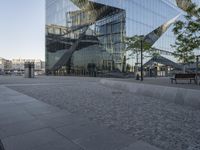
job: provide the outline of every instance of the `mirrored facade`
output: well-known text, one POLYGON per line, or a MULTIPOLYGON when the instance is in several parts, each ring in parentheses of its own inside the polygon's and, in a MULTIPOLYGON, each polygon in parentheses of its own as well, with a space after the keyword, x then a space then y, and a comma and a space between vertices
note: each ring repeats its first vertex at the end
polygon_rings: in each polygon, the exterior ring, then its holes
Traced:
MULTIPOLYGON (((76 71, 83 73, 93 70, 97 72, 112 71, 124 71, 126 64, 134 64, 136 60, 134 59, 129 59, 130 53, 126 48, 125 38, 128 37, 140 36, 144 37, 144 43, 148 44, 150 48, 169 54, 174 51, 170 45, 174 44, 175 38, 172 32, 172 25, 176 20, 180 18, 180 14, 184 11, 178 7, 175 0, 46 0, 46 72, 49 73, 61 72, 68 73, 76 71)), ((175 59, 171 56, 167 55, 171 59, 175 59)))

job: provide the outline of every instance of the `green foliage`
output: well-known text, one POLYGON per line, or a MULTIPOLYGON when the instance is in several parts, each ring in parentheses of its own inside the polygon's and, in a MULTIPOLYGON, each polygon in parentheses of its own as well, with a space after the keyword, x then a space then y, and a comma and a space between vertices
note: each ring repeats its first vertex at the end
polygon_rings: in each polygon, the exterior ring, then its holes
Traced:
POLYGON ((137 35, 136 35, 132 37, 125 37, 125 44, 127 45, 126 50, 127 51, 131 50, 134 54, 138 53, 140 51, 141 45, 141 39, 144 37, 137 35))
POLYGON ((136 35, 132 37, 125 37, 125 40, 124 40, 127 47, 126 46, 126 51, 127 51, 131 50, 133 54, 138 54, 141 50, 141 43, 142 41, 143 51, 143 52, 147 52, 151 49, 151 45, 150 45, 146 42, 144 40, 144 36, 142 35, 136 35))
POLYGON ((131 71, 131 66, 132 65, 128 64, 126 66, 126 71, 129 72, 131 71))
POLYGON ((156 52, 152 52, 151 55, 153 57, 159 57, 160 55, 160 53, 156 52))
POLYGON ((135 54, 139 54, 141 51, 141 42, 142 40, 143 48, 143 52, 144 52, 150 56, 147 57, 152 57, 161 55, 153 49, 149 43, 145 42, 144 37, 143 35, 136 35, 132 37, 126 37, 125 40, 124 40, 127 47, 126 46, 126 51, 130 51, 133 52, 129 55, 131 56, 135 54))
POLYGON ((176 36, 176 38, 175 45, 172 45, 172 47, 176 48, 175 55, 176 58, 183 63, 186 63, 193 62, 195 58, 194 54, 194 50, 200 48, 200 8, 198 8, 196 4, 191 4, 186 11, 188 13, 184 16, 185 20, 183 21, 178 21, 174 24, 174 28, 173 31, 176 36))

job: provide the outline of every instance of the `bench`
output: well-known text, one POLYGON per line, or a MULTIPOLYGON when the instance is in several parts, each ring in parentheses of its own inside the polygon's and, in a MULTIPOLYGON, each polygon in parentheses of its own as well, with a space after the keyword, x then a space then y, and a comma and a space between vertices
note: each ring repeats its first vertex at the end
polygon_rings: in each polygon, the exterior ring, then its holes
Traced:
POLYGON ((197 80, 197 85, 200 85, 200 77, 198 77, 197 80))
POLYGON ((195 84, 196 80, 196 74, 174 74, 176 75, 172 78, 170 78, 171 80, 172 85, 174 82, 173 82, 174 80, 177 85, 177 80, 189 80, 190 85, 191 84, 193 80, 195 84))

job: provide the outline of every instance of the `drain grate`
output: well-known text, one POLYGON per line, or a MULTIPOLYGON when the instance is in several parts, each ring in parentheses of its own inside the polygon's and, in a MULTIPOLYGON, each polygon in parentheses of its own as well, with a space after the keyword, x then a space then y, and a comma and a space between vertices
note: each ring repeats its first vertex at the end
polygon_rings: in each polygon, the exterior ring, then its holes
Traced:
POLYGON ((2 142, 1 141, 0 139, 0 150, 5 150, 2 142))

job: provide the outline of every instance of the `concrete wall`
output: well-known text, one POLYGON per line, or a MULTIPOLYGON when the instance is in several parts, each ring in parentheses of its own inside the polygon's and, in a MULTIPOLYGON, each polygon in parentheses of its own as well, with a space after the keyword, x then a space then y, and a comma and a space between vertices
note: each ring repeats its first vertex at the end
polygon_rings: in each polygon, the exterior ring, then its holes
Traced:
POLYGON ((100 83, 107 86, 113 87, 118 89, 127 91, 137 95, 141 95, 150 97, 171 102, 182 105, 189 106, 199 109, 200 109, 200 90, 186 89, 174 87, 161 86, 157 85, 146 84, 138 83, 132 83, 120 81, 115 81, 108 79, 101 79, 100 83))

